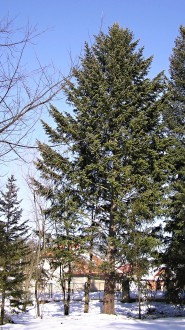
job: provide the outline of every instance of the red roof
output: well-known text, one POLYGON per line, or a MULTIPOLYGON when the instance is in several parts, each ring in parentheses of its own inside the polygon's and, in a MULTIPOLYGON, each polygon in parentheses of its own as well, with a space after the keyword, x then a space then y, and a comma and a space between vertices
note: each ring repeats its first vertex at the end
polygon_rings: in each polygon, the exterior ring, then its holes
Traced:
POLYGON ((125 274, 125 275, 130 273, 132 270, 132 265, 130 264, 126 264, 122 266, 120 266, 120 267, 116 269, 116 272, 119 274, 125 274))

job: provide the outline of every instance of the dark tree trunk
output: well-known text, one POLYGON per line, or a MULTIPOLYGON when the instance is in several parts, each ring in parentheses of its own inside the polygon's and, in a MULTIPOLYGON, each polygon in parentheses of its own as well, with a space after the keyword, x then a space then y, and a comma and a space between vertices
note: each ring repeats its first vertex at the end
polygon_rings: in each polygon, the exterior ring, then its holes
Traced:
MULTIPOLYGON (((107 248, 107 266, 105 272, 105 281, 104 290, 103 307, 102 312, 105 314, 115 314, 115 307, 114 296, 116 284, 115 267, 115 260, 116 248, 114 240, 115 240, 116 234, 116 230, 114 216, 114 211, 116 207, 113 198, 112 198, 110 208, 109 230, 108 238, 110 239, 107 248)), ((112 189, 112 195, 113 197, 113 187, 112 189)))
POLYGON ((70 306, 71 296, 71 278, 72 277, 68 278, 67 285, 67 298, 65 295, 64 306, 64 315, 69 315, 70 306))
POLYGON ((5 312, 5 291, 3 288, 2 292, 2 296, 1 307, 1 314, 0 321, 0 325, 3 325, 4 324, 5 312))
POLYGON ((130 294, 129 290, 130 292, 129 284, 129 280, 130 279, 126 278, 124 280, 123 278, 122 285, 122 301, 125 302, 129 302, 130 300, 130 294))
POLYGON ((89 311, 89 303, 90 299, 89 297, 90 289, 91 279, 91 275, 88 275, 87 279, 87 283, 86 281, 84 289, 85 296, 84 311, 84 313, 88 313, 89 311))
POLYGON ((138 305, 138 311, 139 319, 141 319, 141 289, 140 282, 138 279, 138 303, 139 307, 138 305))
MULTIPOLYGON (((87 282, 85 284, 84 290, 85 296, 84 313, 88 313, 89 312, 89 308, 90 296, 89 298, 90 293, 90 289, 92 274, 92 263, 93 255, 91 252, 90 254, 89 271, 89 273, 87 277, 87 282)), ((92 239, 91 246, 91 250, 93 245, 93 241, 92 239)))
POLYGON ((114 272, 110 272, 110 273, 106 275, 105 280, 104 290, 103 307, 102 312, 105 314, 115 314, 115 307, 114 296, 116 280, 115 279, 115 274, 114 272))

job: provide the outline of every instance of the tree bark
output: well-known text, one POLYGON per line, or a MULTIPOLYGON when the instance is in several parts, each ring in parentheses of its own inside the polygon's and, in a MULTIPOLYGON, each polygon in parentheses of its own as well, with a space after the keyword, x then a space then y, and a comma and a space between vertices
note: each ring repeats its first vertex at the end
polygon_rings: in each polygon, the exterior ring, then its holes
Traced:
MULTIPOLYGON (((85 296, 85 300, 84 309, 84 313, 88 313, 89 312, 89 308, 90 296, 89 298, 90 292, 90 288, 92 276, 92 262, 93 256, 92 252, 90 252, 90 256, 89 269, 89 273, 87 277, 87 283, 86 281, 84 290, 85 296)), ((91 251, 93 247, 93 240, 92 238, 91 245, 91 251)))
POLYGON ((84 313, 88 313, 89 311, 89 305, 90 297, 89 299, 90 287, 91 279, 91 275, 89 274, 87 278, 87 282, 85 284, 84 290, 85 296, 84 311, 84 313))
POLYGON ((129 280, 130 279, 126 278, 122 280, 122 301, 125 302, 129 302, 130 300, 130 294, 129 289, 130 291, 129 286, 129 280))
POLYGON ((40 317, 41 315, 40 311, 40 307, 38 295, 38 281, 36 278, 35 285, 35 297, 36 305, 37 317, 40 317))
MULTIPOLYGON (((114 296, 116 284, 115 267, 115 255, 116 249, 115 242, 116 232, 114 214, 115 205, 112 197, 111 203, 110 208, 109 230, 108 238, 107 255, 107 268, 105 272, 105 281, 104 290, 103 307, 102 312, 106 314, 115 314, 115 307, 114 296)), ((113 197, 113 187, 112 189, 112 195, 113 197)))
POLYGON ((102 312, 105 314, 115 314, 115 304, 114 299, 115 285, 116 283, 115 278, 115 274, 114 272, 110 272, 110 273, 106 275, 105 279, 104 292, 103 304, 103 308, 102 312))
POLYGON ((5 291, 3 288, 2 292, 2 296, 1 307, 1 314, 0 321, 0 325, 3 325, 4 324, 5 310, 5 291))
POLYGON ((64 306, 64 315, 69 315, 69 311, 71 298, 71 275, 68 279, 67 284, 67 298, 65 295, 64 306))
POLYGON ((140 280, 138 280, 138 311, 139 319, 141 319, 141 291, 140 280))

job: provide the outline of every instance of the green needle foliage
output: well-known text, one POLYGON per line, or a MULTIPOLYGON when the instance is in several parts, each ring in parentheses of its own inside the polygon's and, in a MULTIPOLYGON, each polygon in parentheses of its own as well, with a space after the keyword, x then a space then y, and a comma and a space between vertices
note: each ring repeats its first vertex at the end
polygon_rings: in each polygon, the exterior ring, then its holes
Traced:
POLYGON ((38 160, 37 165, 42 174, 42 176, 45 180, 45 184, 41 184, 38 180, 33 180, 33 183, 38 193, 47 199, 50 205, 44 211, 46 217, 50 223, 51 237, 51 245, 48 251, 50 256, 49 261, 53 269, 60 269, 60 276, 59 280, 64 298, 63 300, 64 304, 64 314, 69 315, 70 298, 72 290, 71 289, 71 282, 75 270, 74 268, 74 264, 77 260, 81 252, 82 247, 81 228, 81 224, 80 203, 76 188, 74 184, 75 179, 70 161, 66 158, 47 146, 39 144, 39 146, 42 156, 42 161, 38 160))
POLYGON ((176 300, 179 292, 184 288, 185 282, 184 274, 185 270, 185 27, 181 26, 179 35, 176 39, 172 55, 170 59, 170 71, 169 94, 169 106, 167 115, 168 125, 168 133, 170 136, 171 141, 169 153, 169 162, 171 165, 171 173, 169 189, 168 212, 168 219, 166 227, 166 238, 165 240, 167 248, 164 260, 168 269, 168 276, 169 292, 174 297, 169 297, 176 300))
POLYGON ((140 222, 151 224, 155 216, 160 214, 162 206, 167 169, 165 149, 166 150, 167 139, 163 117, 163 111, 165 100, 165 79, 163 73, 151 80, 148 75, 152 61, 152 57, 145 59, 143 55, 143 50, 134 39, 133 33, 126 29, 120 28, 118 24, 114 24, 109 30, 107 34, 100 32, 92 46, 85 44, 84 55, 80 59, 80 66, 72 69, 73 78, 66 82, 65 92, 67 101, 73 110, 72 114, 59 112, 56 108, 51 107, 51 113, 56 125, 56 129, 52 129, 48 124, 43 124, 50 141, 58 145, 54 151, 46 145, 38 143, 42 158, 37 161, 37 167, 40 171, 43 178, 55 182, 63 180, 70 187, 72 195, 79 196, 79 208, 83 214, 93 214, 93 222, 99 230, 99 245, 105 261, 103 266, 105 281, 103 308, 103 313, 114 314, 114 295, 116 279, 115 268, 121 263, 126 260, 129 247, 126 243, 132 236, 132 228, 137 227, 140 222))
POLYGON ((28 229, 27 222, 23 222, 21 219, 22 214, 22 210, 20 207, 20 203, 17 198, 17 192, 18 190, 15 184, 15 180, 12 175, 8 180, 6 192, 1 192, 0 201, 0 232, 1 236, 0 251, 0 290, 2 298, 1 309, 1 316, 0 321, 2 325, 5 317, 5 299, 12 297, 11 298, 11 302, 12 306, 19 307, 24 301, 24 286, 23 286, 25 278, 25 266, 28 262, 28 256, 30 252, 27 243, 28 234, 28 229))

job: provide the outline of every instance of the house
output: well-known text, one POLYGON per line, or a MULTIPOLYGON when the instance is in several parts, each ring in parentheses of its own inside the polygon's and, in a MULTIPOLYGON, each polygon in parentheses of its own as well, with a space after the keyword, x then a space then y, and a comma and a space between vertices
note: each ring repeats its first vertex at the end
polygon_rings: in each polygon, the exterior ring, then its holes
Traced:
MULTIPOLYGON (((90 291, 95 292, 100 292, 104 290, 104 278, 103 267, 104 261, 101 257, 96 254, 92 255, 91 261, 88 254, 84 254, 79 257, 78 256, 73 264, 72 272, 71 287, 72 294, 74 292, 84 292, 84 288, 87 281, 87 278, 90 273, 91 278, 91 282, 90 291)), ((61 299, 61 294, 62 290, 60 281, 62 269, 59 265, 56 269, 56 267, 52 267, 52 255, 48 254, 43 260, 43 269, 47 275, 45 281, 42 286, 40 284, 40 296, 46 295, 50 298, 61 299)), ((134 285, 133 277, 133 270, 131 264, 127 263, 127 264, 120 266, 116 268, 117 281, 116 288, 116 294, 123 300, 129 301, 130 296, 130 292, 134 290, 137 291, 136 285, 134 285)), ((149 275, 145 276, 142 280, 147 290, 155 292, 157 290, 163 290, 164 285, 164 281, 162 279, 162 275, 163 269, 161 268, 154 271, 152 270, 149 275)), ((62 276, 63 283, 67 290, 68 269, 66 269, 62 276)), ((34 289, 31 290, 34 292, 34 289)))

